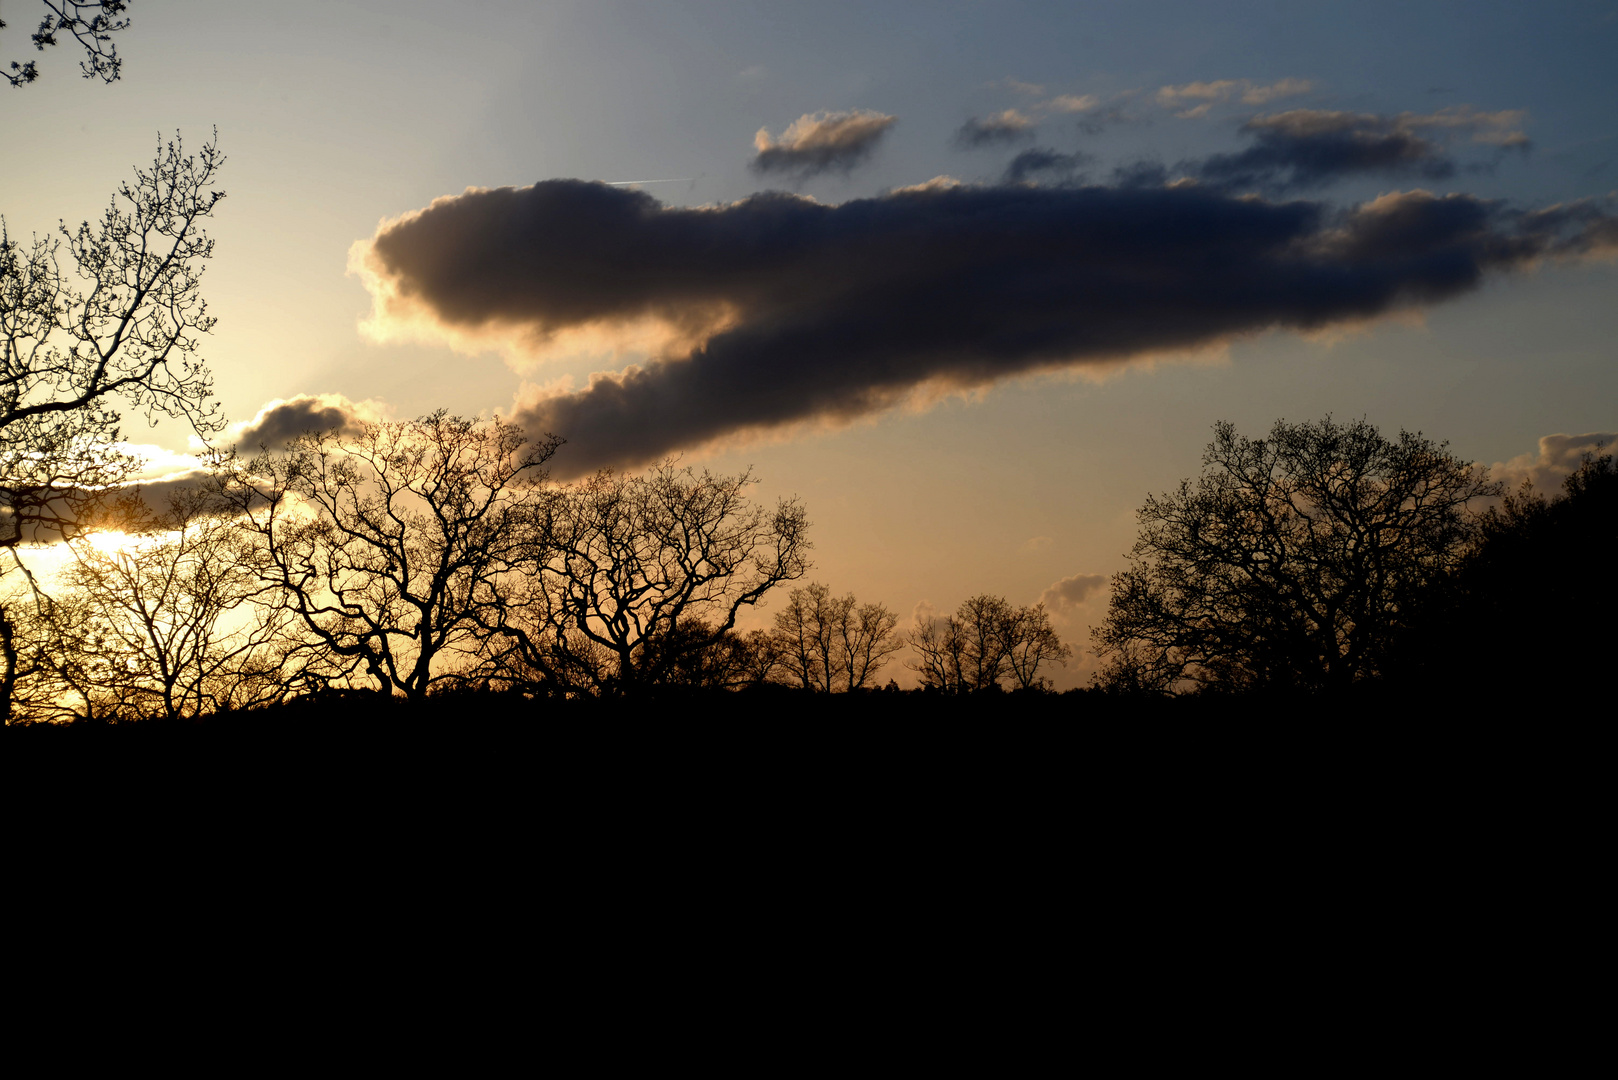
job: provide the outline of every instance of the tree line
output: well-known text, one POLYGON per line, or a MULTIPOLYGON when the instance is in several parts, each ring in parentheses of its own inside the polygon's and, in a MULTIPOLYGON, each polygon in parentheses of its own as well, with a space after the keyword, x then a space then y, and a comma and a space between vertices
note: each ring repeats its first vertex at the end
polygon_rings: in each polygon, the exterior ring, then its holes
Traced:
MULTIPOLYGON (((738 614, 809 570, 808 519, 796 499, 766 507, 748 499, 751 475, 725 476, 666 463, 640 474, 601 473, 575 485, 550 484, 544 467, 560 440, 533 442, 502 420, 475 422, 438 412, 414 421, 362 424, 353 433, 313 432, 249 457, 218 453, 208 476, 176 489, 162 512, 148 507, 137 488, 111 494, 94 509, 117 533, 85 529, 64 542, 71 558, 57 585, 0 612, 5 661, 2 703, 10 719, 176 719, 254 707, 331 689, 365 688, 413 700, 451 688, 497 688, 536 697, 630 697, 669 687, 731 689, 773 682, 827 694, 868 689, 884 664, 908 643, 892 610, 813 583, 792 590, 769 630, 737 633, 738 614)), ((1000 684, 1040 687, 1039 665, 1068 656, 1040 607, 1018 609, 995 597, 975 597, 953 617, 921 627, 915 638, 923 682, 956 694, 1000 684)))

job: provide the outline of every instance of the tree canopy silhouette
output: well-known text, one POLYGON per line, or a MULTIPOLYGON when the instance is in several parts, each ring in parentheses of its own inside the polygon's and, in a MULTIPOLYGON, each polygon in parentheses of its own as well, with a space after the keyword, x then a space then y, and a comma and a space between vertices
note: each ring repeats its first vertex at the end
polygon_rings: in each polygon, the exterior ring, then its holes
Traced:
POLYGON ((1455 693, 1469 688, 1454 675, 1475 665, 1479 647, 1497 650, 1500 660, 1518 666, 1527 678, 1512 681, 1512 691, 1539 696, 1552 686, 1572 687, 1600 676, 1599 668, 1569 663, 1609 635, 1611 615, 1618 607, 1618 571, 1611 554, 1618 549, 1618 465, 1611 454, 1591 455, 1565 480, 1562 491, 1548 498, 1526 483, 1481 516, 1479 541, 1455 575, 1427 597, 1422 613, 1402 639, 1392 674, 1407 682, 1455 693))
POLYGON ((755 604, 777 585, 800 578, 809 568, 806 514, 797 499, 781 500, 773 509, 749 501, 748 490, 756 481, 747 473, 729 476, 678 468, 669 461, 642 474, 603 473, 554 493, 532 535, 534 557, 541 570, 525 580, 525 591, 505 597, 509 609, 499 627, 508 662, 541 689, 617 696, 665 685, 696 654, 708 651, 732 633, 741 608, 755 604))
POLYGON ((826 585, 816 582, 792 591, 785 606, 775 617, 775 642, 783 669, 801 688, 823 692, 853 692, 864 688, 889 657, 904 646, 904 638, 895 634, 899 615, 879 603, 859 604, 853 594, 834 598, 826 585))
POLYGON ((918 619, 909 641, 918 658, 910 666, 920 674, 924 686, 956 694, 1001 688, 1006 681, 1018 689, 1048 688, 1049 682, 1038 674, 1040 668, 1051 661, 1064 665, 1073 652, 1054 632, 1043 604, 1020 608, 1014 607, 1003 598, 981 593, 964 601, 953 615, 940 619, 918 619))
POLYGON ((534 571, 532 531, 545 499, 545 465, 561 440, 551 437, 531 443, 515 424, 469 421, 440 411, 410 422, 364 424, 356 435, 312 431, 293 441, 290 454, 262 453, 249 461, 227 460, 219 478, 223 498, 257 542, 258 572, 304 634, 311 674, 340 679, 362 671, 384 692, 422 697, 435 685, 461 676, 448 661, 472 662, 488 626, 499 619, 507 577, 534 571))
POLYGON ((1203 457, 1204 473, 1168 494, 1150 496, 1138 514, 1141 533, 1129 556, 1131 567, 1113 578, 1110 613, 1094 634, 1106 686, 1162 691, 1189 685, 1225 689, 1336 690, 1379 671, 1426 588, 1456 569, 1478 532, 1469 503, 1502 491, 1480 470, 1415 432, 1388 439, 1364 419, 1343 425, 1329 418, 1316 422, 1277 422, 1267 438, 1250 440, 1221 422, 1203 457))

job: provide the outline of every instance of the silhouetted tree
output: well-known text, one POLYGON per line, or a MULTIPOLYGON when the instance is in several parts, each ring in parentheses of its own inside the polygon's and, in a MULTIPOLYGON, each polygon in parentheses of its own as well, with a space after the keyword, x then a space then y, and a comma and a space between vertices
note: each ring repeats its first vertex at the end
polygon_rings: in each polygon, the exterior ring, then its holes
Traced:
MULTIPOLYGON (((61 34, 70 34, 87 54, 80 64, 83 78, 95 78, 109 83, 119 80, 122 62, 111 35, 129 27, 129 18, 119 18, 127 9, 131 0, 40 0, 47 11, 29 40, 38 52, 59 44, 61 34)), ((9 71, 0 71, 14 88, 33 82, 38 76, 36 60, 24 63, 10 62, 9 71)), ((0 30, 8 25, 0 19, 0 30)))
MULTIPOLYGON (((135 183, 122 185, 101 221, 24 245, 11 239, 0 219, 0 545, 10 570, 27 570, 16 556, 21 545, 76 534, 106 494, 129 479, 139 463, 114 448, 121 437, 118 404, 138 409, 150 422, 162 415, 184 419, 201 435, 221 426, 211 399, 211 378, 198 353, 201 336, 214 326, 200 292, 202 265, 214 248, 201 227, 224 194, 212 189, 223 159, 211 141, 194 157, 185 155, 178 140, 160 148, 151 171, 137 170, 135 183), (64 273, 59 261, 64 242, 75 268, 64 273)), ((14 681, 0 671, 0 695, 14 681)), ((0 696, 0 720, 10 713, 8 701, 0 696)))
POLYGON ((508 662, 536 673, 540 681, 569 692, 625 695, 667 683, 689 654, 702 653, 732 633, 739 609, 755 604, 773 587, 802 576, 808 568, 808 523, 800 502, 784 499, 772 510, 748 502, 751 475, 721 476, 663 464, 639 475, 604 473, 555 493, 533 533, 534 561, 544 568, 526 579, 524 592, 509 594, 496 637, 511 654, 508 662))
POLYGON ((826 692, 861 690, 892 654, 903 648, 904 641, 894 634, 899 616, 878 602, 860 605, 852 594, 837 599, 824 584, 814 583, 792 591, 784 608, 776 614, 774 635, 784 669, 802 688, 826 692))
POLYGON ((1339 689, 1380 670, 1389 648, 1424 590, 1456 568, 1478 531, 1469 503, 1501 492, 1484 470, 1459 460, 1442 445, 1406 431, 1390 441, 1364 420, 1342 425, 1329 418, 1315 423, 1276 423, 1268 439, 1241 438, 1229 423, 1217 424, 1200 479, 1183 481, 1177 492, 1149 497, 1138 516, 1142 528, 1127 570, 1115 576, 1107 621, 1095 633, 1104 684, 1162 691, 1182 686, 1316 690, 1339 689))
MULTIPOLYGON (((1618 566, 1611 554, 1618 550, 1618 469, 1611 455, 1591 455, 1564 483, 1562 491, 1547 499, 1527 482, 1481 516, 1479 541, 1456 573, 1432 591, 1400 640, 1389 673, 1408 681, 1419 681, 1438 692, 1464 695, 1473 688, 1456 674, 1472 670, 1483 652, 1523 672, 1511 688, 1539 696, 1558 687, 1572 689, 1604 676, 1598 666, 1571 662, 1610 636, 1612 613, 1618 610, 1618 566)), ((1504 689, 1492 686, 1490 693, 1498 696, 1504 689)))
MULTIPOLYGON (((79 672, 90 671, 97 690, 130 714, 171 719, 260 704, 282 696, 280 639, 286 629, 285 610, 274 604, 249 609, 249 602, 270 588, 256 574, 249 535, 212 505, 205 491, 181 488, 163 513, 152 512, 135 492, 123 496, 112 517, 130 536, 117 547, 99 547, 94 536, 75 539, 69 546, 73 559, 60 577, 68 602, 50 604, 50 618, 59 626, 59 659, 79 672)), ((63 678, 77 687, 82 678, 64 670, 63 678)))
POLYGON ((220 471, 220 491, 257 541, 257 571, 300 628, 315 662, 308 674, 331 681, 361 671, 385 691, 421 697, 439 682, 464 679, 464 659, 478 653, 490 627, 500 622, 508 576, 534 573, 536 527, 547 499, 544 466, 560 441, 552 436, 531 445, 518 427, 497 420, 483 424, 439 412, 412 422, 364 424, 358 434, 306 433, 294 442, 289 454, 263 453, 249 461, 227 460, 220 471))
POLYGON ((923 684, 952 694, 999 688, 1007 677, 1019 688, 1033 688, 1047 685, 1037 672, 1049 660, 1064 664, 1071 655, 1071 648, 1062 644, 1050 625, 1043 603, 1029 608, 1014 608, 1004 598, 981 594, 965 600, 953 615, 940 619, 919 619, 909 638, 918 659, 910 666, 922 676, 923 684))
POLYGON ((1007 674, 1017 687, 1023 689, 1049 688, 1051 681, 1038 675, 1039 669, 1052 661, 1063 666, 1072 655, 1072 648, 1062 642, 1051 626, 1043 602, 1033 606, 1017 609, 1003 632, 1006 651, 1007 674))

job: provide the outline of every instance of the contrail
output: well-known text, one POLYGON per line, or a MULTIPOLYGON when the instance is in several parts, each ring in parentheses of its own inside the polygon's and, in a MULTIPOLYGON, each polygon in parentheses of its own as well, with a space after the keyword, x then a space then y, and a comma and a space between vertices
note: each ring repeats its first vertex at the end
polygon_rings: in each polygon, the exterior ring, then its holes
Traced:
POLYGON ((642 184, 691 181, 694 178, 667 178, 663 179, 656 179, 627 181, 607 182, 603 182, 609 186, 629 186, 642 184))

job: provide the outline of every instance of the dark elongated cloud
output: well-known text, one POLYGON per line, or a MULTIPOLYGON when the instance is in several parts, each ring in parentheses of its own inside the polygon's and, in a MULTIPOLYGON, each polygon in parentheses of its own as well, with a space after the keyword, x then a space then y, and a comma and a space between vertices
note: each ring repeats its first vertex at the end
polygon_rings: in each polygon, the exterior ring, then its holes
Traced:
POLYGON ((802 115, 777 138, 761 127, 754 139, 756 153, 751 165, 757 172, 793 174, 804 177, 835 171, 847 172, 868 158, 878 142, 896 121, 896 117, 869 110, 854 110, 843 112, 824 112, 802 115))
POLYGON ((1442 179, 1453 175, 1457 168, 1445 145, 1450 136, 1465 133, 1475 142, 1500 147, 1526 147, 1527 139, 1516 127, 1523 117, 1520 112, 1481 113, 1465 109, 1450 109, 1431 114, 1402 114, 1395 116, 1301 109, 1250 119, 1240 130, 1254 138, 1254 145, 1238 153, 1214 155, 1199 162, 1181 163, 1180 170, 1205 182, 1238 189, 1278 193, 1320 187, 1347 176, 1366 174, 1442 179))
POLYGON ((569 441, 552 463, 559 475, 643 463, 706 441, 810 421, 842 422, 892 406, 919 391, 983 385, 1017 373, 1206 347, 1275 327, 1308 331, 1443 300, 1474 289, 1488 275, 1549 257, 1618 252, 1618 218, 1590 202, 1526 212, 1465 195, 1393 194, 1345 211, 1317 202, 1237 198, 1195 183, 1164 187, 975 187, 939 182, 834 206, 775 192, 712 208, 668 208, 646 193, 555 179, 526 188, 469 191, 387 224, 352 256, 376 299, 378 321, 402 320, 453 338, 527 336, 536 349, 570 331, 625 337, 661 326, 665 342, 645 366, 596 375, 582 391, 552 393, 527 402, 516 417, 533 431, 553 431, 569 441))
POLYGON ((975 117, 968 120, 955 132, 954 141, 957 146, 968 149, 1010 142, 1031 136, 1035 121, 1015 109, 1008 109, 1000 113, 985 117, 975 117))

